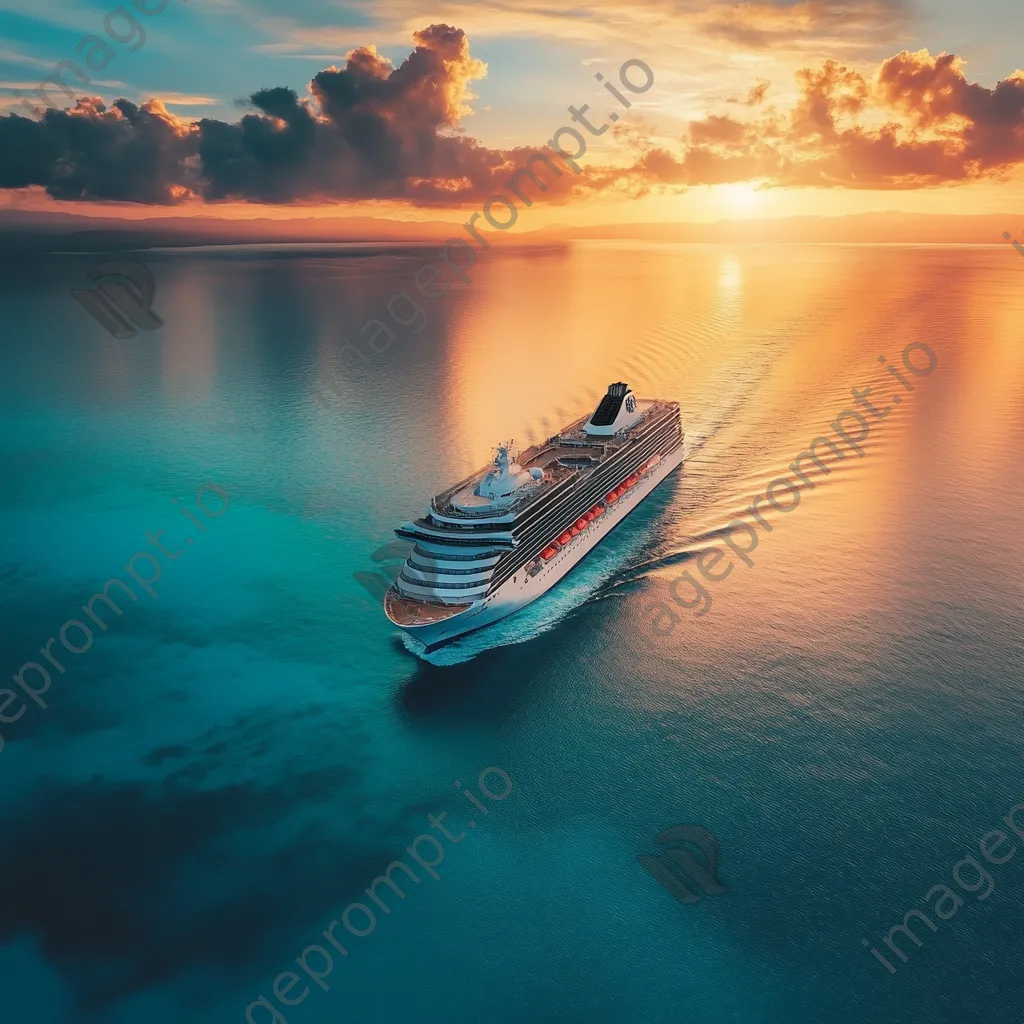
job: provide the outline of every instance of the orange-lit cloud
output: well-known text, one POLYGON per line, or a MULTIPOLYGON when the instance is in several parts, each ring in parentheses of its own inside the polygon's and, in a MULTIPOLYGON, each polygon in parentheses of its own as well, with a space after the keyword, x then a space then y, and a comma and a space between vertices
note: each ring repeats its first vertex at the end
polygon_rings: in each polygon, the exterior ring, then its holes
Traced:
POLYGON ((764 102, 771 83, 766 80, 760 81, 748 91, 746 98, 742 99, 735 97, 731 97, 726 101, 729 103, 737 103, 749 106, 757 106, 764 102))
MULTIPOLYGON (((285 87, 261 89, 248 98, 253 110, 236 122, 177 118, 157 99, 139 106, 120 99, 109 108, 96 99, 81 99, 71 111, 47 110, 39 122, 15 114, 0 118, 0 189, 43 188, 54 200, 110 200, 168 206, 189 202, 303 205, 370 200, 402 203, 415 207, 474 205, 508 191, 510 179, 546 144, 492 149, 463 132, 464 121, 471 115, 472 85, 486 74, 485 64, 472 57, 464 31, 441 24, 415 32, 413 52, 396 68, 370 45, 350 51, 342 68, 331 66, 312 77, 307 98, 285 87)), ((611 194, 635 197, 692 186, 755 182, 761 187, 812 186, 857 189, 915 189, 1000 177, 1024 161, 1024 73, 1017 72, 991 89, 968 81, 956 55, 901 52, 867 74, 833 60, 797 72, 798 96, 785 110, 766 103, 771 83, 758 79, 744 99, 730 98, 732 113, 713 113, 689 123, 683 139, 652 142, 640 120, 618 123, 606 137, 620 140, 619 159, 614 165, 588 156, 575 174, 547 159, 532 166, 544 183, 529 185, 532 202, 564 203, 571 198, 611 194)), ((829 19, 831 9, 814 2, 781 9, 768 4, 740 5, 728 19, 746 17, 750 30, 829 19)))
POLYGON ((696 28, 704 35, 732 46, 757 51, 764 50, 821 51, 824 46, 851 48, 864 44, 902 23, 904 16, 902 5, 871 2, 828 2, 824 0, 810 0, 789 4, 779 4, 758 0, 755 2, 699 5, 694 19, 696 28))
POLYGON ((660 168, 667 181, 688 185, 759 181, 764 186, 838 186, 861 189, 899 189, 932 187, 998 177, 1024 162, 1024 73, 1016 72, 992 89, 967 81, 960 58, 946 53, 934 56, 923 50, 913 53, 905 51, 883 62, 871 79, 834 61, 799 72, 800 99, 786 112, 770 108, 748 120, 718 114, 690 123, 685 139, 686 151, 672 166, 660 168))
MULTIPOLYGON (((506 38, 512 28, 520 37, 544 37, 590 44, 611 44, 620 50, 625 43, 650 47, 653 41, 678 49, 724 43, 731 49, 780 53, 847 53, 892 37, 909 22, 907 0, 754 0, 738 3, 727 0, 488 0, 437 0, 430 6, 438 19, 463 26, 472 37, 506 38)), ((314 25, 275 11, 262 19, 276 42, 269 45, 276 52, 312 47, 317 52, 351 38, 351 30, 329 23, 314 25)), ((379 37, 393 43, 407 38, 408 28, 423 16, 421 0, 391 0, 384 6, 376 0, 349 0, 347 6, 359 10, 379 28, 379 37)))

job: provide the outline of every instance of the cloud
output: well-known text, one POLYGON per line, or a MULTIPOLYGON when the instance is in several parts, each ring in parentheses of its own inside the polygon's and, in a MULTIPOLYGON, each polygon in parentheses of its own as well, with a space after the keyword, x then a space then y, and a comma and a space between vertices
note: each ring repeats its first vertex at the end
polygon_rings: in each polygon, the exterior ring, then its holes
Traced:
POLYGON ((745 99, 740 99, 736 97, 730 97, 726 102, 741 104, 748 106, 756 106, 761 104, 765 99, 771 84, 768 80, 761 80, 755 86, 751 87, 745 99))
MULTIPOLYGON (((169 112, 163 102, 154 99, 140 106, 120 98, 108 108, 97 98, 81 98, 70 111, 47 110, 39 122, 13 114, 0 120, 0 189, 42 186, 52 198, 66 200, 117 200, 169 206, 195 197, 208 202, 243 201, 278 204, 391 199, 422 206, 450 206, 508 191, 508 181, 540 148, 489 149, 463 132, 462 122, 471 115, 472 83, 486 75, 486 65, 471 56, 464 31, 439 24, 414 33, 415 50, 396 68, 370 45, 350 51, 342 68, 332 66, 313 76, 307 98, 286 87, 263 88, 247 98, 252 110, 233 123, 207 118, 189 122, 169 112)), ((629 169, 585 168, 579 175, 551 164, 533 164, 547 190, 531 185, 532 198, 563 203, 573 195, 618 189, 636 192, 649 186, 644 165, 629 169)))
POLYGON ((263 88, 247 98, 251 111, 236 121, 182 119, 156 99, 138 106, 121 98, 108 107, 97 98, 81 98, 70 111, 47 110, 39 122, 13 114, 0 118, 0 189, 43 188, 54 200, 120 200, 165 207, 186 201, 294 204, 390 200, 421 207, 478 204, 497 194, 510 194, 509 180, 540 152, 531 165, 539 180, 526 184, 532 201, 558 202, 608 193, 637 197, 654 190, 681 190, 691 186, 756 181, 763 187, 808 186, 883 189, 923 188, 1000 177, 1024 160, 1024 72, 1017 72, 991 88, 967 81, 962 60, 952 54, 904 51, 863 72, 834 60, 796 72, 797 97, 786 110, 765 104, 769 83, 761 79, 742 102, 743 115, 714 113, 690 122, 681 140, 661 139, 638 118, 619 122, 607 136, 618 139, 621 167, 584 159, 577 175, 541 145, 491 149, 471 137, 463 127, 472 114, 473 84, 486 74, 486 65, 472 57, 465 32, 446 25, 432 25, 413 34, 414 50, 396 68, 370 45, 351 50, 342 67, 331 66, 314 75, 305 97, 286 87, 263 88))
MULTIPOLYGON (((561 0, 546 3, 541 0, 440 0, 432 8, 438 18, 463 26, 474 37, 507 37, 512 26, 518 36, 536 36, 594 44, 611 44, 618 50, 626 42, 648 48, 663 45, 679 50, 706 47, 708 43, 727 43, 730 48, 760 52, 847 52, 893 38, 893 33, 906 24, 908 4, 902 0, 753 0, 737 3, 726 0, 561 0)), ((249 0, 246 6, 262 14, 258 24, 267 27, 278 49, 328 46, 351 38, 351 27, 338 27, 336 8, 329 7, 281 16, 275 0, 249 0)), ((361 13, 364 23, 373 24, 378 38, 390 43, 407 37, 408 27, 421 18, 422 6, 417 0, 392 0, 385 7, 373 0, 349 0, 345 9, 361 13)))
POLYGON ((853 50, 875 41, 885 34, 890 35, 905 22, 905 13, 903 4, 828 0, 805 0, 795 3, 773 3, 766 0, 745 3, 704 5, 697 20, 698 31, 709 38, 751 51, 784 51, 821 52, 823 48, 834 53, 840 47, 853 50))
POLYGON ((177 201, 186 194, 186 183, 195 176, 189 162, 194 150, 190 127, 169 113, 160 101, 152 100, 140 107, 126 100, 117 100, 109 110, 99 99, 82 98, 71 111, 48 110, 39 123, 12 113, 0 119, 0 188, 7 189, 41 185, 54 199, 77 200, 118 200, 150 204, 169 204, 177 201))
MULTIPOLYGON (((5 44, 13 41, 0 38, 0 62, 32 67, 38 67, 52 70, 52 62, 32 55, 26 54, 17 49, 17 42, 8 48, 5 44)), ((5 85, 0 85, 0 88, 9 88, 5 85)))
POLYGON ((216 98, 200 95, 178 93, 176 92, 168 92, 163 95, 161 101, 166 106, 184 106, 188 107, 211 106, 215 106, 219 102, 216 98))
POLYGON ((1000 177, 1024 161, 1024 73, 1018 71, 992 88, 967 81, 961 59, 947 52, 933 57, 926 49, 913 53, 904 51, 884 61, 871 78, 830 59, 818 68, 798 72, 799 97, 788 112, 769 108, 751 120, 715 115, 690 123, 684 141, 688 150, 676 163, 674 180, 689 185, 758 180, 765 186, 839 186, 862 189, 898 189, 932 187, 1000 177))

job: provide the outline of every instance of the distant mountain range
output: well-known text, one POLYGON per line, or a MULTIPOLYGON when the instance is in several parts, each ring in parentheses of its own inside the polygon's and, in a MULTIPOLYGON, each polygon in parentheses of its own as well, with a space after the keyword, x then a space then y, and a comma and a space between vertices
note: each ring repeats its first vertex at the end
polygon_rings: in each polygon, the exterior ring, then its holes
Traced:
POLYGON ((281 220, 267 218, 233 219, 202 216, 177 216, 128 220, 123 218, 9 210, 0 212, 0 252, 21 251, 115 251, 140 248, 263 243, 340 242, 438 242, 461 231, 459 224, 421 223, 367 217, 337 218, 309 217, 281 220))
MULTIPOLYGON (((0 210, 0 255, 70 251, 118 251, 143 248, 264 243, 402 243, 439 244, 449 237, 467 237, 459 222, 412 222, 370 217, 299 217, 285 221, 266 218, 230 219, 207 216, 179 216, 133 220, 62 213, 0 210)), ((892 212, 835 217, 804 217, 723 221, 712 223, 638 223, 581 227, 557 225, 534 231, 485 232, 484 236, 495 246, 561 243, 574 240, 638 240, 663 243, 684 242, 746 244, 785 242, 951 243, 1001 244, 1005 230, 1024 239, 1024 226, 1015 230, 1015 215, 923 215, 892 212)))
MULTIPOLYGON (((1016 238, 1024 240, 1024 227, 1014 228, 1019 222, 1018 215, 922 215, 894 212, 860 214, 832 218, 815 216, 772 219, 733 220, 704 223, 607 225, 585 228, 564 228, 560 237, 582 239, 637 239, 660 242, 737 243, 833 242, 884 243, 1006 244, 1002 234, 1009 230, 1016 238)), ((547 235, 537 231, 536 236, 547 235)))

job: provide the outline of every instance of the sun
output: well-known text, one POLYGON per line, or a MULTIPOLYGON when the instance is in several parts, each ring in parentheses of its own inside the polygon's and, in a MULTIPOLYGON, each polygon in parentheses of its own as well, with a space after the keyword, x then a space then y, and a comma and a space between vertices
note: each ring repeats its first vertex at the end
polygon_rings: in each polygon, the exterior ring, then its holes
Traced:
POLYGON ((734 213, 744 213, 752 211, 760 204, 760 194, 753 185, 745 184, 731 184, 721 186, 722 199, 734 213))

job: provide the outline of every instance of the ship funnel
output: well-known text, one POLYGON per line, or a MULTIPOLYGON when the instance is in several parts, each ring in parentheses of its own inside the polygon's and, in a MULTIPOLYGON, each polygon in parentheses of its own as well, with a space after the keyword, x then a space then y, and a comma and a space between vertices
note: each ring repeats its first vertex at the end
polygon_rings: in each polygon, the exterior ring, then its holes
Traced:
POLYGON ((642 414, 638 411, 636 398, 625 382, 617 382, 609 385, 608 390, 594 413, 583 429, 587 434, 597 436, 611 436, 634 425, 642 418, 642 414))

